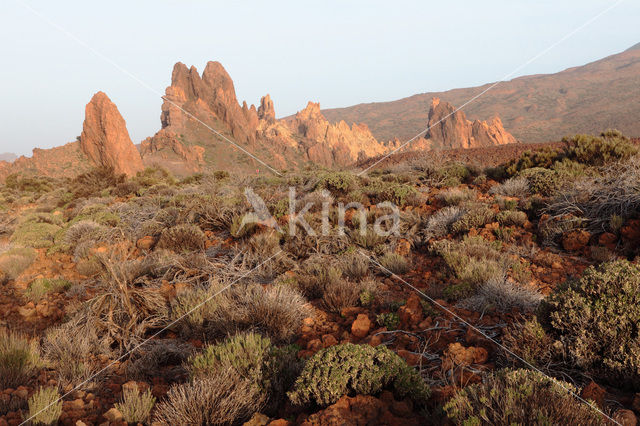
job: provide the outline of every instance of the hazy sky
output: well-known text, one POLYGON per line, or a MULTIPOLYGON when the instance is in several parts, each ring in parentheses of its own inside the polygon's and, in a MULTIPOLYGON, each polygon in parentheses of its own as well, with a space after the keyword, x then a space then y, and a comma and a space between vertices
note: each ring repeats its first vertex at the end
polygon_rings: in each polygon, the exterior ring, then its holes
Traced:
MULTIPOLYGON (((0 118, 0 150, 29 155, 33 147, 51 147, 71 141, 81 133, 85 105, 96 91, 104 90, 116 104, 126 120, 132 138, 136 143, 160 129, 160 97, 23 6, 28 4, 40 14, 161 93, 169 83, 173 64, 179 60, 202 71, 208 60, 220 60, 234 80, 239 100, 257 104, 262 94, 271 93, 278 117, 291 114, 303 108, 308 100, 319 101, 323 107, 349 106, 356 103, 392 100, 423 92, 473 86, 500 79, 606 8, 614 0, 522 0, 402 1, 350 0, 314 2, 293 1, 111 0, 106 2, 58 0, 1 0, 0 9, 0 118)), ((639 42, 640 1, 627 0, 517 74, 552 73, 617 53, 639 42)))

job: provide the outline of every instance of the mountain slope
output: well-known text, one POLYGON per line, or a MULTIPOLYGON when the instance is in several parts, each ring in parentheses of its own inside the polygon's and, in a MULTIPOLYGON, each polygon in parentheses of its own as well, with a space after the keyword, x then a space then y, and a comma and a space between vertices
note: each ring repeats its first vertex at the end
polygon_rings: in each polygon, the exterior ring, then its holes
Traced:
MULTIPOLYGON (((615 128, 632 136, 640 135, 640 43, 623 52, 583 66, 571 68, 555 74, 525 76, 499 84, 464 108, 470 119, 484 119, 498 115, 502 120, 506 129, 522 142, 540 142, 558 139, 564 135, 578 133, 597 133, 607 128, 615 128)), ((362 104, 344 108, 322 110, 325 117, 331 121, 362 122, 368 125, 377 140, 389 140, 397 137, 402 140, 410 139, 426 127, 431 99, 436 97, 455 105, 460 106, 490 87, 492 83, 483 86, 420 94, 390 102, 362 104)))

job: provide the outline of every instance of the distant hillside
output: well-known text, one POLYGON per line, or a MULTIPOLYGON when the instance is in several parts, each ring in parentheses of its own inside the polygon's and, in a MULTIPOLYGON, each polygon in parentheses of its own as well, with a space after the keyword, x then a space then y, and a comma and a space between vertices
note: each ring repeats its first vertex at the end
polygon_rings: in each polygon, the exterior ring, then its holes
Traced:
MULTIPOLYGON (((640 43, 626 51, 583 66, 571 68, 555 74, 525 76, 501 83, 463 109, 470 119, 487 119, 497 115, 502 119, 505 129, 524 142, 539 142, 556 140, 565 135, 579 133, 597 133, 607 128, 616 128, 631 136, 640 136, 640 43)), ((436 97, 459 107, 489 87, 492 83, 480 87, 457 89, 444 92, 425 93, 390 102, 361 104, 345 108, 322 110, 328 121, 362 122, 368 125, 377 140, 390 140, 396 137, 402 140, 412 137, 426 127, 431 99, 436 97)))
POLYGON ((0 161, 4 161, 11 162, 15 161, 18 157, 16 154, 12 153, 0 153, 0 161))

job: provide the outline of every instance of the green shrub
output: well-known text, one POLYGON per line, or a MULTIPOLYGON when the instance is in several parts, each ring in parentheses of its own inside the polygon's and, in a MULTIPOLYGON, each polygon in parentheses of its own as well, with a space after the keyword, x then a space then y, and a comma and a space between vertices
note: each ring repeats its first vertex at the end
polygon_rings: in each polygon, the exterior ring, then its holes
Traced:
POLYGON ((74 198, 86 198, 95 195, 99 195, 105 190, 111 187, 114 187, 126 181, 126 175, 117 175, 113 168, 103 167, 99 167, 79 175, 72 180, 69 186, 70 192, 73 193, 74 198))
POLYGON ((546 425, 565 424, 596 425, 605 424, 604 418, 593 408, 582 402, 574 396, 579 391, 573 385, 555 380, 530 370, 513 370, 505 369, 492 374, 481 384, 471 385, 457 392, 444 408, 449 418, 457 425, 479 425, 483 424, 504 425, 546 425))
POLYGON ((532 193, 546 196, 550 195, 558 189, 561 183, 558 175, 555 171, 538 167, 523 170, 519 175, 527 179, 529 185, 529 189, 532 193))
POLYGON ((399 398, 411 397, 417 403, 424 403, 430 394, 430 389, 416 370, 406 364, 404 360, 384 346, 372 347, 368 345, 356 345, 348 343, 334 346, 321 350, 308 360, 302 372, 296 381, 294 387, 288 394, 291 401, 298 406, 314 402, 323 406, 335 403, 343 394, 376 394, 386 388, 392 389, 399 398))
POLYGON ((125 421, 130 424, 147 423, 150 416, 151 411, 155 405, 156 399, 151 393, 151 389, 141 394, 136 386, 135 388, 124 388, 123 393, 122 401, 115 404, 115 408, 121 412, 125 421))
POLYGON ((637 326, 640 322, 640 267, 625 260, 618 260, 587 269, 579 280, 570 282, 565 287, 554 293, 545 305, 549 316, 552 334, 557 335, 576 364, 596 376, 614 385, 630 387, 636 391, 640 390, 640 331, 637 326))
POLYGON ((315 189, 326 189, 336 195, 345 195, 355 188, 357 183, 354 174, 347 172, 327 172, 321 175, 315 189))
POLYGON ((566 153, 568 158, 582 164, 594 166, 601 166, 609 162, 626 160, 638 152, 638 148, 630 142, 630 140, 616 130, 609 130, 604 132, 598 137, 590 135, 577 135, 570 138, 566 137, 562 140, 567 144, 566 153))
POLYGON ((25 293, 26 298, 32 301, 37 302, 48 294, 54 292, 59 292, 67 289, 71 287, 71 283, 64 279, 60 279, 40 278, 30 283, 25 293))
POLYGON ((507 162, 503 167, 506 175, 510 177, 515 175, 524 170, 532 168, 549 168, 562 157, 561 151, 555 148, 545 147, 541 149, 533 151, 526 151, 518 158, 507 162))
POLYGON ((32 248, 12 248, 0 254, 0 271, 4 273, 7 279, 15 279, 34 262, 37 256, 37 252, 32 248))
POLYGON ((264 394, 264 400, 274 406, 282 402, 286 391, 292 384, 299 370, 295 349, 291 347, 278 348, 272 345, 271 340, 252 332, 239 334, 215 345, 209 345, 199 354, 191 358, 188 362, 188 370, 194 379, 222 374, 226 371, 233 371, 237 376, 248 380, 264 394))
POLYGON ((467 209, 467 211, 451 225, 451 231, 457 234, 469 232, 473 228, 480 228, 494 220, 496 214, 489 207, 483 204, 478 204, 467 209))
POLYGON ((379 190, 372 192, 370 191, 366 193, 370 198, 372 202, 377 203, 388 201, 397 206, 402 207, 408 205, 416 205, 419 199, 419 195, 417 190, 413 186, 405 184, 396 184, 384 185, 379 190))
POLYGON ((31 377, 40 366, 40 360, 38 348, 35 342, 31 342, 20 335, 0 329, 0 387, 4 389, 25 384, 27 380, 31 377))
POLYGON ((158 242, 157 247, 171 250, 175 252, 186 252, 203 250, 206 242, 206 238, 203 232, 198 226, 189 224, 183 224, 171 228, 165 229, 162 233, 158 242))
POLYGON ((48 223, 43 223, 25 222, 19 226, 9 240, 14 243, 29 247, 38 248, 48 248, 53 246, 55 237, 57 233, 61 228, 56 225, 48 223))
POLYGON ((58 389, 51 387, 42 387, 28 399, 28 404, 29 408, 28 415, 32 424, 37 425, 52 425, 56 424, 62 412, 63 403, 58 389))
POLYGON ((50 192, 55 189, 55 180, 51 178, 43 176, 25 176, 17 174, 9 174, 5 180, 5 186, 9 189, 20 192, 26 192, 40 194, 50 192))
POLYGON ((376 321, 378 325, 385 327, 389 330, 393 330, 397 329, 400 320, 398 314, 393 312, 388 313, 382 313, 376 316, 376 321))

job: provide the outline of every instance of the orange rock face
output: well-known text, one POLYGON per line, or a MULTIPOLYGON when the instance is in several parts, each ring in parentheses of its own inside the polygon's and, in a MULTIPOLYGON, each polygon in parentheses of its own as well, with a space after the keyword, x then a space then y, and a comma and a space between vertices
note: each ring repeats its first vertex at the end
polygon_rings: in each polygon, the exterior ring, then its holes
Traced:
POLYGON ((447 149, 462 148, 472 148, 517 143, 516 139, 504 129, 500 118, 496 117, 489 123, 477 120, 473 122, 469 121, 464 113, 448 103, 437 98, 433 98, 428 117, 428 130, 425 136, 433 148, 447 149))
POLYGON ((117 172, 132 176, 144 169, 140 155, 130 138, 125 122, 118 110, 105 93, 97 92, 85 108, 85 118, 83 126, 83 131, 80 138, 80 145, 83 152, 95 165, 111 167, 117 172))

